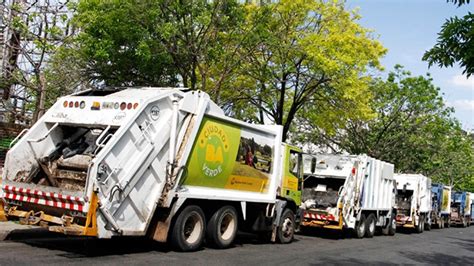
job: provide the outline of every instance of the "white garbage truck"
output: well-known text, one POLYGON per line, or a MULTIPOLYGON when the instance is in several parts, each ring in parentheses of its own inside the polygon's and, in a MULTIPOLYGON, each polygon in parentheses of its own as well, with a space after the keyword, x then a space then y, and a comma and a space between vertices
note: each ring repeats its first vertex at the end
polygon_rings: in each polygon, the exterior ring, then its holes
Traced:
POLYGON ((226 116, 205 92, 180 90, 175 88, 128 88, 86 91, 60 98, 30 130, 19 135, 6 157, 0 192, 2 217, 17 219, 22 223, 40 225, 63 234, 109 238, 117 236, 148 236, 159 242, 169 242, 180 251, 197 250, 206 238, 207 244, 217 248, 225 248, 231 245, 238 229, 258 232, 270 240, 285 243, 292 241, 295 228, 295 213, 300 203, 301 191, 302 158, 301 151, 282 142, 282 126, 249 124, 226 116))
POLYGON ((401 227, 414 229, 418 233, 422 233, 425 229, 430 231, 431 227, 432 196, 431 179, 421 174, 395 174, 395 179, 397 183, 397 191, 396 202, 397 214, 396 218, 397 226, 401 227))
POLYGON ((302 230, 313 227, 340 230, 348 230, 353 231, 356 238, 373 237, 377 229, 386 235, 394 235, 396 227, 395 220, 395 195, 394 168, 392 164, 375 159, 365 155, 348 155, 318 154, 316 155, 304 155, 304 174, 303 191, 301 208, 302 216, 300 225, 302 230))

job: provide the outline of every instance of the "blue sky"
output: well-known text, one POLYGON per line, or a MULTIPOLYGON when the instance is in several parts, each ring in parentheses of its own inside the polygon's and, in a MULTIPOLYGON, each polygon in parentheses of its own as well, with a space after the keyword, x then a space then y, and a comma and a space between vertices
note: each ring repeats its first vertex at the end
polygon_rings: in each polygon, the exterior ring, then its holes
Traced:
POLYGON ((392 70, 394 65, 401 64, 414 75, 424 75, 429 72, 432 76, 435 85, 441 88, 446 103, 456 109, 455 117, 461 121, 464 129, 469 130, 474 130, 474 80, 472 76, 468 79, 462 75, 462 69, 457 66, 450 68, 439 68, 435 66, 428 68, 428 63, 421 60, 422 54, 436 43, 437 35, 446 19, 453 16, 463 16, 469 11, 474 12, 474 3, 458 7, 451 3, 447 3, 446 0, 347 0, 346 7, 351 10, 359 7, 359 13, 362 17, 360 24, 375 31, 383 45, 388 48, 388 52, 382 60, 386 72, 392 70))

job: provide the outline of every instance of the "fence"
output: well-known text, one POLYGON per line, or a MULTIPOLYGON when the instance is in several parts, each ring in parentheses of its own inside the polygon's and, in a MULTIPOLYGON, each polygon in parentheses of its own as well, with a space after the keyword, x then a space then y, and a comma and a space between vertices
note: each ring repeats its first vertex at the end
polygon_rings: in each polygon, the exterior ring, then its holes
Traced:
POLYGON ((0 168, 2 168, 4 164, 6 154, 8 150, 9 146, 11 142, 24 128, 24 126, 22 126, 14 124, 9 124, 1 122, 0 123, 0 168))

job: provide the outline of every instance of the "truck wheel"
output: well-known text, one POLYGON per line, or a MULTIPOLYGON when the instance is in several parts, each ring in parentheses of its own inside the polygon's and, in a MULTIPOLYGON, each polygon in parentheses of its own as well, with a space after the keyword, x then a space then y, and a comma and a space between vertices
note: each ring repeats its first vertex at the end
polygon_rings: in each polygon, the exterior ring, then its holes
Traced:
POLYGON ((287 208, 283 211, 283 212, 277 231, 277 238, 279 243, 286 244, 292 242, 293 238, 294 238, 295 226, 295 216, 292 210, 287 208))
POLYGON ((388 235, 393 236, 395 234, 396 228, 396 223, 394 219, 392 218, 390 218, 390 219, 387 223, 382 229, 382 234, 384 235, 388 235))
POLYGON ((391 224, 391 220, 388 220, 386 224, 382 227, 382 234, 384 235, 388 235, 389 229, 391 224))
POLYGON ((223 249, 229 247, 233 242, 235 238, 237 233, 238 223, 238 219, 237 212, 234 207, 230 206, 224 206, 214 213, 208 223, 206 233, 207 239, 209 243, 212 247, 223 249))
POLYGON ((371 214, 367 217, 366 222, 366 228, 365 237, 370 238, 371 238, 374 236, 376 227, 376 218, 374 214, 371 214))
POLYGON ((360 220, 359 221, 356 225, 355 232, 355 237, 360 239, 363 238, 366 232, 366 219, 364 214, 361 214, 360 220))
POLYGON ((450 217, 446 217, 445 222, 445 228, 450 228, 451 226, 451 221, 450 217))
POLYGON ((423 228, 424 220, 423 222, 421 218, 415 228, 415 232, 418 233, 418 234, 423 232, 423 228))
POLYGON ((425 226, 425 228, 423 228, 427 231, 430 231, 431 229, 431 223, 426 223, 425 226))
POLYGON ((181 251, 193 251, 198 249, 201 245, 203 241, 204 237, 205 227, 205 223, 204 214, 201 208, 195 205, 189 205, 182 210, 176 219, 173 226, 171 234, 171 243, 173 247, 181 251))
POLYGON ((390 236, 394 236, 396 232, 397 226, 395 219, 395 217, 392 217, 390 226, 389 233, 390 236))

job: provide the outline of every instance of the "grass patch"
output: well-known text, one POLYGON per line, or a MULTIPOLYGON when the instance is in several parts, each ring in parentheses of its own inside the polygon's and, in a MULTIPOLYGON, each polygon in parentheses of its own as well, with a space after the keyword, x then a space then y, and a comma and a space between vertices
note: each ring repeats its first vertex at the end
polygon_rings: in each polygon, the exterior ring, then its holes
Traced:
POLYGON ((232 175, 244 176, 249 177, 259 178, 264 179, 268 179, 268 175, 254 168, 247 165, 236 162, 233 170, 232 175))

